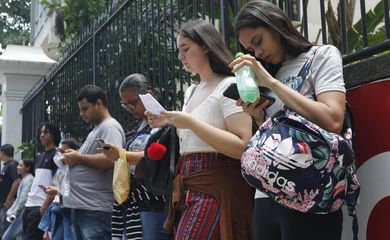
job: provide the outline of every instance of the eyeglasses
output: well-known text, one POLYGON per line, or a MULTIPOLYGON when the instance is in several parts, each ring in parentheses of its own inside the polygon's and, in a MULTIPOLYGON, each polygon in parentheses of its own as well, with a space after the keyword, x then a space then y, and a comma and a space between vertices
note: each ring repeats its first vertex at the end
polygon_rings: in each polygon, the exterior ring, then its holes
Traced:
POLYGON ((125 102, 121 101, 120 103, 122 108, 124 108, 126 110, 130 109, 134 110, 136 107, 136 105, 139 100, 138 98, 137 100, 136 100, 132 102, 125 102))

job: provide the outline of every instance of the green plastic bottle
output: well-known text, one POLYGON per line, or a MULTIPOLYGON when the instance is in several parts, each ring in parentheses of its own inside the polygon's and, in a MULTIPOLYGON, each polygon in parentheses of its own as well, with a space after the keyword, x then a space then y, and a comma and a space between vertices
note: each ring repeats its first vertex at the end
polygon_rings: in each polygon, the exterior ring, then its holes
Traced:
MULTIPOLYGON (((252 103, 256 101, 256 100, 260 95, 259 89, 257 84, 255 80, 254 74, 252 70, 249 66, 245 66, 236 71, 235 74, 239 95, 240 97, 243 102, 250 102, 252 103)), ((238 58, 245 54, 240 52, 238 53, 237 53, 235 57, 238 58)))

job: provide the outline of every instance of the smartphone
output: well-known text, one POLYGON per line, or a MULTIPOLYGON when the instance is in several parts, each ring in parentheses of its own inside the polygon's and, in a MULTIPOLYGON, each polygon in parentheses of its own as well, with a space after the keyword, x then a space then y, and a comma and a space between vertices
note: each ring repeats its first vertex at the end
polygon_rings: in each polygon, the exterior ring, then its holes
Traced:
POLYGON ((38 185, 39 189, 40 187, 45 193, 47 188, 46 187, 42 185, 38 185))
POLYGON ((105 140, 100 138, 96 139, 93 141, 97 141, 101 143, 101 144, 105 144, 105 140))
POLYGON ((112 148, 106 145, 105 144, 102 148, 105 150, 110 151, 111 149, 112 148))
MULTIPOLYGON (((101 143, 101 144, 105 144, 105 143, 104 139, 98 138, 100 139, 96 139, 93 141, 97 141, 101 143)), ((105 150, 110 151, 111 149, 111 147, 104 145, 101 147, 105 150)))
MULTIPOLYGON (((232 83, 223 93, 224 96, 230 98, 234 100, 238 100, 239 96, 238 89, 237 90, 237 85, 236 83, 232 83)), ((269 100, 269 102, 270 102, 268 106, 272 105, 275 102, 275 98, 265 93, 264 92, 260 86, 259 88, 260 94, 260 98, 263 98, 269 100)))

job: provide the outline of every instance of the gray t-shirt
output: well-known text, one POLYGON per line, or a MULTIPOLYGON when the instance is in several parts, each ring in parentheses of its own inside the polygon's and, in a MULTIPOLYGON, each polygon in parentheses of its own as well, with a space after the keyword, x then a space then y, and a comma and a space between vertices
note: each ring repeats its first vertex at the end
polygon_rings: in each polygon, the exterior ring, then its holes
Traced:
MULTIPOLYGON (((302 94, 306 96, 311 95, 318 95, 324 92, 331 91, 335 91, 346 92, 343 76, 343 68, 341 55, 337 48, 331 45, 325 45, 320 47, 316 53, 312 63, 312 65, 300 92, 302 94)), ((276 75, 275 78, 291 88, 295 89, 299 83, 295 79, 302 67, 310 56, 314 53, 318 46, 313 46, 309 51, 301 54, 295 58, 284 62, 282 66, 276 75)), ((266 113, 268 118, 283 108, 284 104, 272 91, 271 94, 277 101, 267 109, 266 113)))
MULTIPOLYGON (((114 200, 113 195, 112 188, 113 168, 107 169, 99 169, 83 165, 77 165, 70 168, 70 193, 69 197, 63 197, 64 206, 70 208, 88 210, 92 210, 112 212, 114 200)), ((99 142, 93 140, 100 138, 105 140, 105 141, 122 147, 125 142, 125 137, 123 129, 119 123, 113 118, 109 118, 94 128, 89 134, 79 151, 83 154, 97 154, 96 148, 100 146, 99 142)))

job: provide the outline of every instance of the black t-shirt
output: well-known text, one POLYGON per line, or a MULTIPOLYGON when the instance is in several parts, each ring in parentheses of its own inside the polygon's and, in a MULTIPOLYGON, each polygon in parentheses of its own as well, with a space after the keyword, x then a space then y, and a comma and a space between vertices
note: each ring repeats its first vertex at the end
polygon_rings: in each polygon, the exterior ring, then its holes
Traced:
POLYGON ((3 168, 1 169, 0 174, 0 204, 3 205, 11 189, 13 182, 19 177, 17 173, 17 169, 18 163, 16 160, 9 160, 11 161, 4 162, 3 168))

